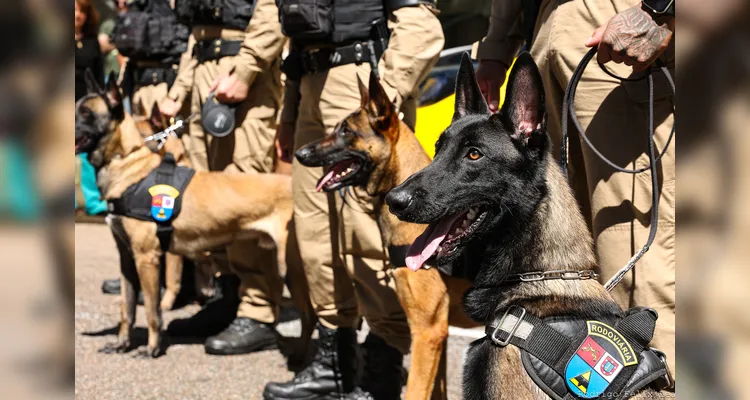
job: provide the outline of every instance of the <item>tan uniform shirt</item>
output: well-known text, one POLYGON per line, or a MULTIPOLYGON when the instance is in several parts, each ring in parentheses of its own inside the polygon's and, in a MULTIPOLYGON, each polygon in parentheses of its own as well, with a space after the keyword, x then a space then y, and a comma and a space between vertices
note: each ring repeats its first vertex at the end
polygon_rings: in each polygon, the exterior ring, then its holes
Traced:
MULTIPOLYGON (((381 77, 381 81, 386 91, 399 108, 405 99, 416 96, 419 83, 425 79, 443 47, 444 42, 442 34, 438 35, 433 34, 437 30, 443 32, 440 24, 434 16, 438 12, 434 7, 424 4, 414 7, 404 7, 391 12, 389 16, 389 26, 391 33, 388 47, 385 51, 379 64, 379 70, 381 77)), ((295 123, 299 100, 297 86, 293 83, 287 82, 281 119, 282 123, 295 123)))
MULTIPOLYGON (((273 0, 258 0, 252 19, 263 21, 263 23, 249 23, 245 31, 224 28, 217 26, 206 26, 200 25, 193 28, 188 45, 188 52, 192 55, 192 49, 196 41, 219 38, 223 40, 243 40, 239 54, 232 57, 233 61, 226 71, 222 71, 221 75, 227 75, 232 71, 250 87, 258 73, 269 69, 269 65, 275 61, 287 38, 282 34, 275 4, 273 0)), ((193 72, 199 61, 194 57, 181 59, 178 76, 173 86, 169 92, 169 97, 177 101, 182 102, 193 87, 193 72)))

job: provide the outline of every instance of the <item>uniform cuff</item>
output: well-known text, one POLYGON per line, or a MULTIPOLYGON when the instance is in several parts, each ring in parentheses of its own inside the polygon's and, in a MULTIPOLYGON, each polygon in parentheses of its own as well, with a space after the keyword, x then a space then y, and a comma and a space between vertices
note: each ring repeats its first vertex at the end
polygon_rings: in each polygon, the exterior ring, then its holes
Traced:
POLYGON ((237 75, 238 79, 245 83, 249 87, 256 77, 258 72, 246 65, 240 64, 235 67, 234 72, 237 75))
POLYGON ((512 61, 517 51, 517 45, 506 42, 500 42, 490 41, 483 39, 482 41, 475 43, 472 53, 474 59, 478 59, 500 61, 508 66, 512 65, 512 61))
POLYGON ((177 86, 173 86, 169 91, 167 97, 171 98, 173 100, 179 103, 183 103, 188 94, 188 90, 187 90, 182 87, 177 86))

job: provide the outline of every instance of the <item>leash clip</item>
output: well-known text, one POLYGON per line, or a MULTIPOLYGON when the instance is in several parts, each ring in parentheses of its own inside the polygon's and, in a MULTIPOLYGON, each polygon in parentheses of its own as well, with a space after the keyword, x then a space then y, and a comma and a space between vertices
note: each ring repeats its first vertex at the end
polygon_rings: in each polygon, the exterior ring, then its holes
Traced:
POLYGON ((526 314, 526 310, 522 307, 517 305, 513 305, 507 309, 497 325, 490 336, 490 338, 497 346, 504 347, 508 345, 514 336, 517 330, 523 321, 526 314), (500 330, 504 322, 508 315, 512 315, 515 317, 512 313, 513 308, 522 310, 520 316, 518 316, 516 321, 513 326, 508 332, 507 338, 502 340, 497 337, 497 334, 500 330))
POLYGON ((144 138, 144 142, 154 141, 158 142, 157 147, 158 150, 161 150, 165 144, 168 137, 173 136, 177 138, 177 131, 181 130, 184 126, 186 122, 188 122, 198 115, 194 113, 184 120, 178 120, 168 127, 162 131, 144 138))

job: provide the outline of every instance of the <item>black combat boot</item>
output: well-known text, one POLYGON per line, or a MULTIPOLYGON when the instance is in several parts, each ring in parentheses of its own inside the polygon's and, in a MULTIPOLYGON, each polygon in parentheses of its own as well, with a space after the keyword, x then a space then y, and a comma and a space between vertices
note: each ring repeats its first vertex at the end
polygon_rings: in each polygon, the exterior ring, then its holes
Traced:
POLYGON ((275 349, 278 347, 276 334, 274 326, 260 322, 250 318, 244 317, 237 317, 227 328, 217 335, 207 338, 204 346, 207 354, 224 355, 245 354, 257 351, 275 349))
POLYGON ((379 336, 369 333, 362 347, 364 366, 363 374, 359 385, 347 396, 345 400, 397 400, 401 398, 401 389, 404 383, 403 356, 400 351, 389 345, 379 336))
POLYGON ((116 278, 112 279, 109 279, 102 281, 101 289, 103 294, 108 294, 117 295, 121 294, 121 283, 120 278, 116 278))
POLYGON ((182 319, 177 319, 171 322, 167 329, 167 333, 171 336, 188 337, 206 337, 218 334, 224 330, 235 319, 240 300, 238 293, 240 281, 238 277, 234 275, 225 275, 223 274, 216 279, 216 294, 204 304, 203 308, 190 318, 182 319))
POLYGON ((290 400, 342 399, 353 389, 357 368, 357 347, 356 330, 349 328, 329 329, 318 323, 319 338, 317 351, 311 364, 295 376, 291 381, 284 383, 270 383, 266 385, 263 395, 263 399, 290 400))

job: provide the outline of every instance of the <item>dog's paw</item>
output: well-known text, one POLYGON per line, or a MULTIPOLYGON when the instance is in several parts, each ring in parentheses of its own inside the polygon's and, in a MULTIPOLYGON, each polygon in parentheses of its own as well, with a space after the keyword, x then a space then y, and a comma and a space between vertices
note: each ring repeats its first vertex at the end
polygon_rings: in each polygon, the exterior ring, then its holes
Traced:
POLYGON ((97 351, 105 354, 120 354, 129 351, 130 347, 129 342, 117 342, 113 343, 109 343, 104 346, 97 351))
POLYGON ((139 348, 137 352, 133 356, 133 358, 138 359, 154 359, 159 357, 165 354, 164 348, 163 350, 160 346, 152 349, 147 347, 143 347, 139 348))

